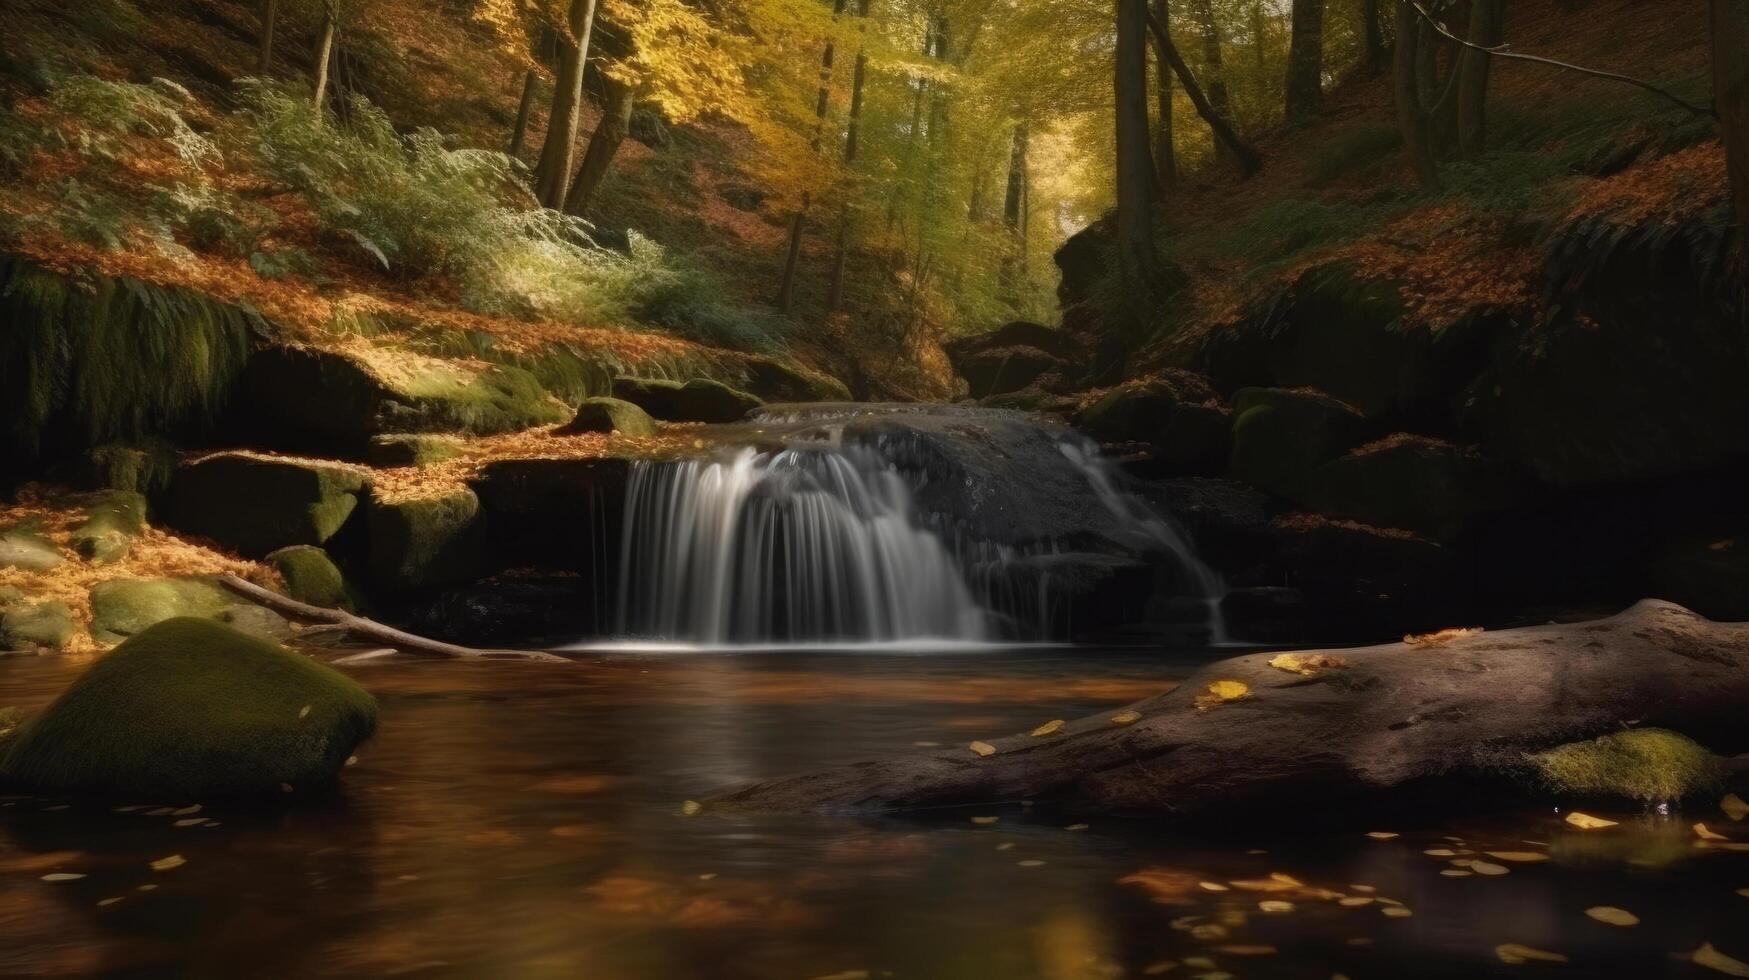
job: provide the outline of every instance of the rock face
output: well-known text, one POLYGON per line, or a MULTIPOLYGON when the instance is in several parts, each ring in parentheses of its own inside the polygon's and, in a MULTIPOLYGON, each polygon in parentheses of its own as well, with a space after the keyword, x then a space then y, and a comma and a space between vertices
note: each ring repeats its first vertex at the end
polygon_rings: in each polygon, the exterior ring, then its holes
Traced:
POLYGON ((1505 510, 1523 498, 1511 469, 1473 447, 1459 446, 1434 439, 1401 434, 1354 450, 1313 470, 1306 481, 1302 502, 1318 513, 1358 520, 1375 526, 1404 529, 1439 540, 1455 539, 1476 517, 1505 510))
POLYGON ((1013 321, 991 332, 959 338, 945 345, 945 350, 957 373, 968 381, 970 397, 981 398, 1019 391, 1048 376, 1062 378, 1083 373, 1085 354, 1077 340, 1062 330, 1026 321, 1013 321))
POLYGON ((628 401, 610 397, 590 397, 581 403, 573 420, 559 431, 566 432, 608 432, 630 437, 646 437, 655 435, 657 431, 656 423, 641 407, 628 401))
POLYGON ((160 622, 177 617, 194 617, 218 620, 236 620, 238 627, 269 635, 289 634, 283 620, 270 611, 251 605, 209 579, 198 577, 148 579, 116 579, 96 584, 90 591, 92 637, 100 643, 114 643, 143 632, 160 622))
POLYGON ((273 644, 207 619, 182 618, 166 621, 134 637, 97 662, 39 716, 26 724, 0 755, 0 775, 8 781, 45 790, 192 802, 227 796, 283 796, 286 791, 312 791, 332 782, 359 744, 373 733, 378 715, 374 699, 345 676, 273 644))
POLYGON ((472 484, 488 527, 491 565, 496 568, 529 567, 593 573, 618 567, 620 534, 624 516, 626 489, 631 464, 625 459, 528 459, 489 462, 472 484))
POLYGON ((654 418, 666 421, 720 423, 739 421, 751 411, 760 407, 762 402, 754 396, 709 379, 694 378, 683 383, 656 379, 621 377, 613 381, 613 397, 636 404, 654 418))
POLYGON ((368 478, 363 471, 343 465, 262 457, 244 453, 218 453, 190 463, 178 471, 171 491, 170 524, 182 531, 207 537, 247 557, 258 558, 278 549, 298 544, 323 545, 340 531, 368 493, 368 478))
POLYGON ((1297 499, 1305 492, 1313 470, 1360 444, 1369 431, 1364 418, 1353 406, 1321 392, 1305 389, 1244 388, 1235 394, 1230 475, 1278 496, 1297 499))
POLYGON ((1142 443, 1150 446, 1151 469, 1162 475, 1217 475, 1225 470, 1230 452, 1232 415, 1204 378, 1187 371, 1166 371, 1155 377, 1118 386, 1078 413, 1075 425, 1098 440, 1109 443, 1142 443))
POLYGON ((374 503, 367 514, 371 583, 374 589, 385 593, 401 593, 459 584, 479 578, 486 573, 486 529, 477 495, 471 490, 463 489, 439 496, 374 503))

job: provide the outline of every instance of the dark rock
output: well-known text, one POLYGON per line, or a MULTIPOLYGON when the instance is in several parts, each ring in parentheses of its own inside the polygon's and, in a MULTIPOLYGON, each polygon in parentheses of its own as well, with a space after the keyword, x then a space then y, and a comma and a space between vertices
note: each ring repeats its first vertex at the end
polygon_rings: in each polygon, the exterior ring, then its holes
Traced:
POLYGON ((1261 568, 1272 567, 1280 544, 1273 525, 1276 509, 1269 496, 1241 482, 1215 478, 1183 478, 1138 480, 1137 493, 1157 512, 1170 515, 1184 528, 1201 559, 1232 582, 1253 582, 1263 576, 1261 568))
POLYGON ((70 468, 67 481, 77 489, 100 490, 110 489, 135 492, 155 499, 168 489, 177 465, 176 450, 166 442, 152 441, 135 445, 114 443, 97 446, 85 452, 70 468))
POLYGON ((1079 399, 1073 396, 1057 394, 1034 387, 1027 387, 1016 391, 988 396, 978 401, 980 407, 1050 414, 1065 419, 1079 410, 1079 399))
POLYGON ((1468 607, 1468 595, 1460 587, 1458 568, 1453 552, 1433 541, 1407 532, 1297 513, 1277 520, 1274 527, 1280 541, 1283 584, 1300 590, 1315 613, 1309 639, 1374 639, 1447 627, 1468 607))
POLYGON ((367 520, 370 578, 373 588, 389 595, 471 582, 488 572, 486 529, 477 495, 468 488, 436 496, 372 503, 367 520))
POLYGON ((739 421, 763 403, 758 398, 710 379, 694 378, 684 383, 654 379, 620 377, 613 381, 613 396, 636 404, 655 418, 667 421, 682 421, 720 423, 739 421))
POLYGON ((463 645, 549 647, 607 633, 615 629, 612 583, 574 575, 499 578, 447 589, 403 609, 400 620, 408 629, 420 634, 463 645))
POLYGON ((1070 366, 1058 357, 1033 347, 1013 346, 982 349, 964 354, 954 360, 956 371, 968 381, 970 397, 977 398, 1019 390, 1032 384, 1046 374, 1065 370, 1070 366))
POLYGON ((625 459, 523 459, 488 462, 471 485, 479 499, 488 530, 491 565, 496 568, 526 567, 617 575, 626 490, 631 464, 625 459))
POLYGON ((1028 321, 1012 321, 991 331, 958 337, 944 344, 944 349, 956 364, 963 357, 988 350, 1015 347, 1032 348, 1064 361, 1072 361, 1086 356, 1086 350, 1078 339, 1064 330, 1028 321))
POLYGON ((1136 442, 1148 444, 1155 470, 1167 475, 1220 473, 1226 468, 1230 452, 1231 414, 1204 379, 1188 371, 1165 371, 1152 378, 1118 386, 1079 413, 1075 420, 1079 428, 1105 443, 1136 442))
POLYGON ((1002 618, 1014 639, 1086 641, 1108 638, 1126 626, 1150 621, 1150 603, 1158 576, 1148 562, 1118 555, 1081 552, 1052 552, 1002 558, 975 568, 970 577, 978 590, 987 596, 993 610, 1002 618))
POLYGON ((1263 586, 1254 586, 1231 590, 1223 597, 1220 608, 1229 636, 1238 641, 1257 643, 1304 643, 1312 633, 1311 624, 1313 614, 1303 593, 1294 588, 1263 586))
POLYGON ((264 457, 238 452, 227 452, 210 455, 181 467, 172 486, 169 524, 182 531, 207 537, 247 557, 258 558, 284 547, 300 544, 323 545, 336 535, 368 494, 369 478, 363 470, 338 464, 264 457))
POLYGON ((1453 540, 1480 515, 1506 510, 1524 496, 1509 468, 1472 447, 1459 446, 1426 437, 1398 434, 1365 446, 1314 469, 1306 484, 1303 503, 1312 510, 1381 527, 1401 528, 1439 540, 1453 540))
POLYGON ((656 435, 656 424, 646 412, 635 404, 617 398, 605 397, 591 397, 581 403, 573 420, 558 431, 569 433, 596 432, 616 433, 630 437, 646 437, 656 435))
POLYGON ((373 698, 348 678, 309 659, 211 620, 186 618, 161 623, 131 639, 95 663, 66 692, 8 742, 0 759, 0 773, 10 782, 51 791, 103 794, 167 801, 197 801, 229 796, 283 796, 288 789, 305 792, 333 781, 358 745, 374 731, 378 712, 373 698))
POLYGON ((719 188, 719 194, 724 201, 732 207, 743 212, 753 213, 758 211, 765 198, 766 194, 762 188, 746 185, 724 185, 719 188))
POLYGON ((1053 255, 1053 260, 1060 272, 1057 293, 1059 305, 1066 308, 1093 300, 1099 282, 1110 268, 1116 266, 1112 249, 1113 245, 1109 220, 1103 218, 1066 239, 1053 255))
POLYGON ((1705 538, 1691 538, 1667 544, 1652 562, 1650 570, 1652 596, 1679 603, 1715 621, 1749 621, 1749 534, 1705 538))
POLYGON ((1313 469, 1359 445, 1369 430, 1365 420, 1355 408, 1322 392, 1306 389, 1276 389, 1248 388, 1235 393, 1230 475, 1275 495, 1297 500, 1305 491, 1313 469))
POLYGON ((786 359, 758 356, 750 356, 745 364, 747 392, 761 399, 777 401, 841 401, 851 399, 851 394, 847 386, 837 378, 786 359))

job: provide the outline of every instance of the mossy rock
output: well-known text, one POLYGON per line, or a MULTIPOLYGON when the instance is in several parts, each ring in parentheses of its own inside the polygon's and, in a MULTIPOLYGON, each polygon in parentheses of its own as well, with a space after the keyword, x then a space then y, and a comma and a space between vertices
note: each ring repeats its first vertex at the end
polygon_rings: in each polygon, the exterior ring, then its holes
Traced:
POLYGON ((763 402, 755 396, 710 379, 694 378, 683 383, 663 380, 628 377, 614 379, 613 396, 636 404, 654 418, 669 421, 720 423, 740 421, 750 412, 762 406, 763 402))
POLYGON ((486 538, 479 497, 472 490, 464 489, 438 496, 372 504, 368 517, 369 563, 372 586, 385 592, 401 593, 468 582, 485 575, 486 538))
POLYGON ((73 549, 85 560, 98 565, 112 563, 126 556, 134 539, 146 528, 147 501, 143 495, 134 491, 112 490, 99 495, 86 508, 87 518, 70 534, 73 549))
POLYGON ((954 361, 955 371, 968 382, 970 397, 979 398, 1020 390, 1050 374, 1061 374, 1072 370, 1068 363, 1048 352, 1032 347, 1019 345, 983 349, 968 353, 954 361))
POLYGON ((25 571, 47 571, 61 564, 65 559, 52 540, 33 526, 20 526, 0 531, 0 569, 13 568, 25 571))
POLYGON ((72 469, 69 480, 80 489, 129 491, 153 497, 167 490, 177 465, 176 451, 166 442, 149 441, 138 444, 111 443, 95 447, 85 452, 72 469))
POLYGON ((393 467, 408 466, 431 466, 457 457, 462 452, 462 444, 457 437, 440 434, 398 433, 375 436, 371 439, 367 458, 373 465, 393 467))
POLYGON ((593 432, 610 432, 630 437, 648 437, 656 434, 658 428, 650 415, 637 405, 621 399, 609 397, 590 397, 581 402, 572 421, 560 431, 570 433, 593 432))
POLYGON ((358 745, 373 733, 378 719, 376 701, 353 681, 330 668, 210 619, 179 618, 160 623, 101 658, 43 713, 25 725, 0 753, 0 775, 9 781, 46 790, 168 801, 192 801, 235 796, 282 796, 286 789, 312 790, 332 782, 358 745))
POLYGON ((64 649, 74 637, 76 628, 72 610, 65 602, 46 601, 31 604, 19 603, 11 605, 0 617, 0 650, 21 652, 64 649))
MULTIPOLYGON (((233 615, 238 608, 256 608, 212 580, 199 577, 180 578, 120 579, 99 583, 90 590, 92 638, 103 643, 113 643, 141 633, 160 622, 179 617, 219 618, 233 615)), ((283 620, 269 610, 261 610, 273 618, 241 623, 268 635, 281 635, 286 632, 283 620)))
POLYGON ((1440 540, 1453 540, 1477 517, 1507 509, 1520 498, 1518 483, 1506 464, 1485 455, 1475 447, 1460 446, 1429 438, 1399 434, 1361 448, 1315 468, 1307 478, 1303 502, 1315 511, 1377 526, 1405 529, 1440 540))
POLYGON ((1167 371, 1156 377, 1119 386, 1077 414, 1075 425, 1103 442, 1138 442, 1150 445, 1154 461, 1172 475, 1216 475, 1226 467, 1230 451, 1232 415, 1205 380, 1189 371, 1167 371))
POLYGON ((1649 803, 1674 801, 1719 789, 1727 776, 1724 761, 1685 735, 1664 729, 1646 728, 1628 730, 1527 755, 1525 759, 1549 790, 1561 796, 1614 797, 1649 803))
POLYGON ((272 552, 264 558, 264 562, 275 569, 286 583, 286 595, 295 600, 317 606, 352 611, 357 607, 351 590, 343 574, 323 549, 312 545, 295 545, 272 552))
POLYGON ((514 431, 565 421, 570 409, 551 395, 531 372, 508 365, 494 365, 473 376, 459 370, 431 370, 420 373, 415 380, 394 387, 396 398, 384 405, 382 419, 385 427, 410 431, 460 431, 483 435, 514 431))
POLYGON ((169 521, 180 530, 208 537, 246 557, 257 558, 284 547, 300 544, 322 545, 332 538, 354 512, 368 487, 368 477, 357 469, 341 465, 268 458, 233 452, 211 455, 180 468, 173 485, 169 521))
POLYGON ((746 365, 746 390, 767 401, 850 401, 853 397, 848 387, 838 378, 798 364, 791 360, 765 357, 750 357, 746 365))
POLYGON ((1364 418, 1355 408, 1324 393, 1307 389, 1246 388, 1235 394, 1229 475, 1277 496, 1298 499, 1304 494, 1312 469, 1358 446, 1368 431, 1364 418))

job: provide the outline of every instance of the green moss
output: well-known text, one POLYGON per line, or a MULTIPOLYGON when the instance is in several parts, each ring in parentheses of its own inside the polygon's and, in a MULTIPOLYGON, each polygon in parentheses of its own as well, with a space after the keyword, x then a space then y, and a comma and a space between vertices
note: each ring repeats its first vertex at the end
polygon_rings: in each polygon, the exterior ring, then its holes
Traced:
POLYGON ((524 429, 565 420, 569 414, 566 406, 553 399, 532 373, 520 368, 496 365, 472 377, 461 371, 428 371, 398 389, 412 401, 410 406, 391 404, 385 408, 390 425, 408 421, 407 429, 461 430, 477 434, 490 434, 524 429))
POLYGON ((595 397, 584 400, 573 419, 562 431, 571 432, 611 432, 630 437, 644 437, 656 435, 657 430, 656 423, 642 408, 630 402, 610 397, 595 397))
POLYGON ((0 650, 25 651, 44 649, 57 650, 64 649, 74 636, 75 626, 72 611, 64 602, 49 601, 37 603, 13 605, 0 615, 0 650))
POLYGON ((280 549, 267 555, 263 561, 278 571, 286 584, 286 594, 295 600, 327 608, 352 610, 356 607, 351 591, 342 573, 323 549, 309 545, 298 545, 280 549))
POLYGON ((370 441, 369 462, 379 466, 431 466, 456 457, 462 451, 462 443, 457 437, 441 434, 399 433, 375 436, 370 441))
POLYGON ((1527 755, 1526 759, 1550 790, 1560 795, 1621 797, 1649 803, 1676 800, 1718 788, 1726 775, 1722 760, 1686 736, 1663 729, 1649 728, 1628 730, 1527 755))
POLYGON ((713 423, 727 423, 741 420, 748 412, 761 406, 763 401, 754 396, 717 381, 696 377, 684 382, 645 378, 621 377, 614 380, 613 396, 634 403, 655 418, 670 421, 691 421, 713 423))
POLYGON ((137 492, 115 490, 100 494, 87 509, 87 519, 71 532, 71 542, 75 551, 92 564, 106 564, 122 559, 130 550, 132 539, 145 529, 146 499, 137 492))
POLYGON ((74 468, 73 479, 76 485, 91 490, 111 489, 135 492, 149 496, 159 494, 168 488, 177 463, 174 447, 161 441, 147 440, 139 444, 109 443, 90 449, 74 468))
POLYGON ((19 783, 51 790, 130 795, 149 800, 192 801, 221 796, 281 794, 285 785, 302 791, 333 780, 357 745, 375 731, 377 708, 372 696, 337 671, 211 620, 182 618, 166 621, 133 638, 98 661, 38 717, 26 725, 0 754, 0 775, 19 783))
POLYGON ((1355 447, 1364 432, 1364 419, 1350 406, 1319 391, 1247 388, 1235 393, 1230 468, 1231 475, 1275 495, 1292 498, 1300 497, 1313 468, 1355 447))
POLYGON ((371 581, 374 587, 389 592, 403 592, 469 582, 484 575, 485 551, 485 529, 479 499, 472 490, 464 489, 443 496, 373 504, 368 516, 371 581))
POLYGON ((332 538, 353 514, 368 486, 368 477, 358 469, 339 465, 259 457, 240 453, 218 453, 181 468, 173 484, 169 520, 178 529, 209 537, 247 557, 261 557, 280 548, 297 544, 322 545, 332 538))
POLYGON ((228 590, 206 578, 118 579, 100 583, 90 589, 91 631, 94 640, 105 643, 116 642, 137 634, 164 620, 181 617, 217 618, 236 608, 249 605, 228 590))
POLYGON ((64 559, 59 550, 50 539, 33 526, 19 526, 0 531, 0 568, 16 568, 28 571, 45 571, 59 565, 64 559))

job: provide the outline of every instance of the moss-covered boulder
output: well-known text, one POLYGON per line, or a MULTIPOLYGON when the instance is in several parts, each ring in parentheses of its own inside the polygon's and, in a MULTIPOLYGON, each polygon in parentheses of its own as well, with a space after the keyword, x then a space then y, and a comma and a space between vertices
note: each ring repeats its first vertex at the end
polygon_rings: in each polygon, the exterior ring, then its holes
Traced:
POLYGON ((264 558, 264 562, 277 571, 286 584, 286 593, 291 599, 321 607, 355 610, 355 602, 350 588, 343 574, 323 549, 310 545, 295 545, 272 552, 264 558))
POLYGON ((97 662, 39 716, 27 723, 0 753, 0 776, 11 782, 52 791, 127 796, 136 800, 192 801, 231 796, 277 796, 331 784, 359 744, 374 732, 378 715, 375 700, 349 678, 313 661, 209 619, 181 618, 165 621, 134 637, 97 662))
POLYGON ((1303 503, 1315 511, 1378 526, 1405 529, 1440 540, 1453 539, 1478 516, 1506 509, 1519 499, 1518 484, 1508 466, 1475 448, 1407 434, 1399 434, 1363 446, 1313 470, 1306 481, 1303 503))
POLYGON ((1716 790, 1724 781, 1727 770, 1723 760, 1701 745, 1677 732, 1654 727, 1622 731, 1528 755, 1525 760, 1550 791, 1560 796, 1613 797, 1647 803, 1673 801, 1716 790))
POLYGON ((431 466, 457 457, 462 452, 462 442, 458 437, 444 434, 397 433, 374 436, 371 440, 367 458, 373 465, 393 467, 408 466, 431 466))
POLYGON ((401 593, 458 584, 482 577, 486 571, 486 538, 479 497, 468 488, 437 496, 373 503, 368 518, 370 584, 383 592, 401 593))
POLYGON ((270 611, 252 605, 210 579, 201 577, 117 579, 96 584, 90 591, 91 635, 101 643, 114 643, 143 632, 159 622, 178 617, 192 617, 236 620, 235 625, 248 631, 274 636, 283 635, 288 632, 282 619, 270 611), (246 610, 260 610, 265 616, 246 610))
POLYGON ((23 525, 0 531, 0 569, 11 568, 27 571, 46 571, 59 565, 65 558, 50 538, 35 526, 23 525))
POLYGON ((570 409, 551 395, 531 372, 514 366, 492 365, 475 374, 448 363, 424 365, 410 379, 395 386, 395 397, 385 404, 380 418, 384 428, 407 431, 447 431, 489 434, 514 431, 565 421, 570 409))
POLYGON ((258 558, 281 548, 299 544, 321 545, 333 538, 352 515, 368 490, 369 478, 362 470, 344 465, 264 457, 240 452, 211 454, 179 469, 172 490, 168 521, 179 530, 207 537, 247 557, 258 558))
POLYGON ((72 610, 65 602, 45 601, 36 603, 14 603, 0 613, 0 650, 15 652, 51 651, 64 649, 74 637, 76 628, 72 610))
POLYGON ((1009 346, 983 349, 967 353, 954 361, 955 371, 967 381, 970 397, 977 398, 1019 390, 1035 383, 1049 375, 1059 375, 1069 371, 1070 364, 1048 352, 1029 346, 1009 346))
POLYGON ((1230 475, 1275 495, 1297 499, 1304 493, 1311 470, 1359 445, 1367 433, 1366 421, 1353 406, 1319 391, 1305 389, 1246 388, 1236 393, 1233 402, 1232 446, 1229 467, 1230 475))
POLYGON ((71 532, 70 541, 76 553, 93 564, 108 564, 126 557, 134 538, 146 528, 147 501, 143 495, 134 491, 112 490, 97 495, 86 507, 86 519, 71 532))
POLYGON ((593 432, 610 432, 632 437, 655 436, 658 427, 650 415, 637 405, 621 399, 609 397, 590 397, 581 402, 572 421, 560 431, 570 433, 593 432))
POLYGON ((762 356, 753 356, 748 358, 745 368, 747 391, 767 401, 847 401, 852 399, 852 394, 846 385, 837 378, 799 364, 788 358, 781 359, 762 356))
POLYGON ((1173 475, 1216 475, 1227 465, 1233 416, 1202 377, 1185 371, 1167 371, 1148 379, 1116 386, 1076 415, 1075 425, 1098 440, 1109 443, 1147 443, 1156 463, 1173 475))
POLYGON ((654 418, 669 421, 724 423, 738 421, 764 403, 757 397, 710 379, 694 378, 684 383, 664 380, 629 377, 618 377, 613 382, 613 396, 636 404, 654 418))

